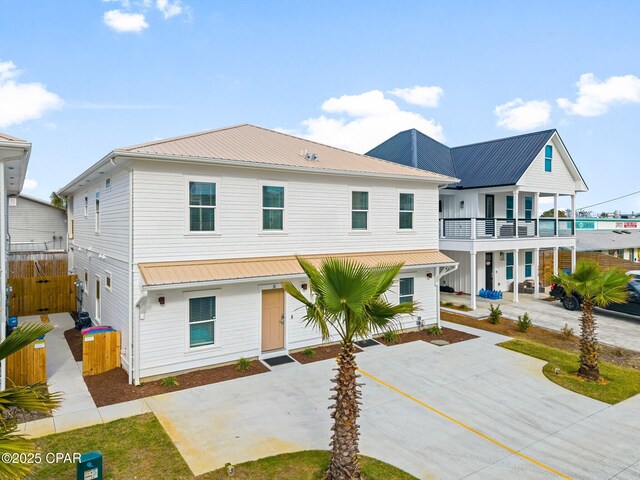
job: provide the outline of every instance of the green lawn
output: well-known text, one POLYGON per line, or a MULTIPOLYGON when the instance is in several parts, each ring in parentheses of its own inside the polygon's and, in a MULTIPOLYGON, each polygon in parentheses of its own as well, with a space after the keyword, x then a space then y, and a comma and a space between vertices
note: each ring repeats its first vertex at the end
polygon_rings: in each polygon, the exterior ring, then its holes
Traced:
POLYGON ((579 354, 551 347, 535 342, 519 339, 515 339, 498 344, 501 346, 548 362, 543 368, 543 373, 548 379, 561 386, 577 393, 611 404, 617 403, 640 393, 640 370, 628 368, 605 362, 600 362, 601 381, 596 383, 584 380, 576 376, 579 364, 579 354), (557 367, 560 370, 558 374, 554 373, 557 367))
MULTIPOLYGON (((212 480, 229 478, 224 468, 195 478, 156 418, 153 414, 145 414, 68 432, 48 436, 36 440, 37 449, 44 454, 51 452, 85 452, 99 449, 104 455, 104 479, 122 479, 155 480, 162 479, 181 480, 185 479, 212 480)), ((309 480, 321 479, 328 463, 329 453, 325 451, 304 451, 270 457, 236 466, 236 475, 232 478, 258 480, 265 479, 284 479, 309 480)), ((405 480, 413 477, 389 465, 367 457, 362 457, 363 474, 368 480, 389 479, 405 480)), ((47 480, 66 480, 75 478, 76 468, 74 464, 37 465, 27 478, 47 480)))

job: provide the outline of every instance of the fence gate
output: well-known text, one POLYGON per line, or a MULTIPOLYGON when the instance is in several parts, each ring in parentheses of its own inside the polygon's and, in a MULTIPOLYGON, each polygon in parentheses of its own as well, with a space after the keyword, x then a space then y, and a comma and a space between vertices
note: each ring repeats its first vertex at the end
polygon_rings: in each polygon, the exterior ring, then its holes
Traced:
POLYGON ((11 382, 17 386, 26 386, 46 382, 47 378, 46 373, 46 345, 45 340, 38 340, 23 348, 17 352, 7 357, 6 364, 6 374, 10 386, 11 382))
POLYGON ((87 334, 83 335, 83 351, 82 358, 83 376, 95 375, 101 373, 117 368, 121 366, 120 350, 121 344, 120 332, 117 331, 103 333, 87 334))
POLYGON ((13 289, 9 297, 8 311, 11 316, 20 316, 66 312, 76 310, 74 281, 78 278, 74 275, 61 276, 9 278, 7 282, 13 289))

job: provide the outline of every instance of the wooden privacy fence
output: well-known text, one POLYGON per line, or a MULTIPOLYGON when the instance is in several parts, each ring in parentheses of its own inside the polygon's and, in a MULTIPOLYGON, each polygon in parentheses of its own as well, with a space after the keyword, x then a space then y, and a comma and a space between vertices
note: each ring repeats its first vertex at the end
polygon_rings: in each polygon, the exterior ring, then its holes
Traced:
POLYGON ((65 251, 55 253, 11 253, 9 256, 9 276, 15 278, 35 277, 64 276, 68 275, 68 255, 65 251))
MULTIPOLYGON (((599 252, 576 252, 576 261, 583 259, 590 259, 595 261, 601 268, 608 268, 614 266, 622 267, 626 270, 640 270, 640 263, 635 262, 599 252)), ((548 278, 553 274, 553 250, 541 250, 539 260, 539 271, 540 281, 543 286, 549 286, 548 278)), ((559 250, 558 255, 559 270, 569 271, 571 268, 571 250, 559 250)))
POLYGON ((13 289, 9 297, 8 311, 11 316, 21 316, 62 312, 76 311, 75 292, 75 283, 77 276, 73 275, 66 275, 64 276, 42 277, 9 278, 7 282, 13 289))
POLYGON ((82 356, 83 376, 96 375, 120 367, 121 363, 120 355, 121 339, 119 330, 111 332, 90 334, 83 335, 83 351, 82 356))
POLYGON ((46 373, 46 345, 45 340, 38 340, 23 348, 17 352, 7 357, 6 364, 6 375, 10 386, 11 382, 17 386, 25 386, 46 382, 47 378, 46 373))

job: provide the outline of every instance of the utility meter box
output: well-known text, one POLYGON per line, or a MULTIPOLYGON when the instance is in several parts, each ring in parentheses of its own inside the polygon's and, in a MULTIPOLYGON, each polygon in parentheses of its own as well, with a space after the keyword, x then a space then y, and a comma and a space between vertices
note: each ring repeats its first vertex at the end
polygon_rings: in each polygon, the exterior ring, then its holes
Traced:
POLYGON ((77 466, 77 480, 102 480, 103 478, 102 454, 98 451, 90 451, 92 452, 83 453, 77 466))

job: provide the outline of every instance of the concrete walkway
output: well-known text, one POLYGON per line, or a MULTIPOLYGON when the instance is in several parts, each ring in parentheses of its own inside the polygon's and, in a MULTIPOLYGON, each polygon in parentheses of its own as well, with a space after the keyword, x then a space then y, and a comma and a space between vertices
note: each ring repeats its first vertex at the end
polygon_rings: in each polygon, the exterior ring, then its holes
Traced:
MULTIPOLYGON (((150 411, 144 399, 105 407, 97 408, 89 392, 82 375, 82 362, 75 361, 64 335, 64 331, 74 327, 74 321, 68 313, 49 314, 49 320, 54 326, 54 330, 46 335, 47 363, 47 376, 51 392, 63 392, 63 400, 60 407, 54 411, 52 417, 33 421, 21 425, 20 432, 35 437, 72 430, 150 411)), ((19 318, 21 323, 27 323, 40 322, 40 316, 28 316, 19 318)))

